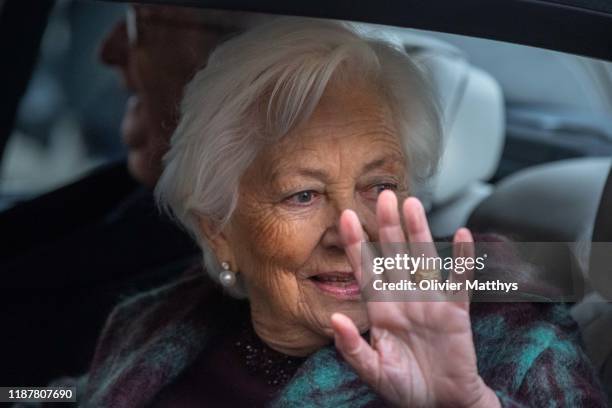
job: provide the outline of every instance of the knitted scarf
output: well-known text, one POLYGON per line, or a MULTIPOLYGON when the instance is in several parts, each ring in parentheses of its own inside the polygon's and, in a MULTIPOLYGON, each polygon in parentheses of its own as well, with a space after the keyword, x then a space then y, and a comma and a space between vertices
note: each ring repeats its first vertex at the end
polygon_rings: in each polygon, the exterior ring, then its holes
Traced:
MULTIPOLYGON (((96 407, 145 407, 152 403, 160 391, 175 380, 209 346, 214 335, 218 334, 235 314, 237 301, 223 295, 209 283, 201 271, 169 285, 129 299, 116 308, 108 319, 97 347, 89 374, 77 381, 79 406, 96 407)), ((564 305, 537 303, 481 304, 472 304, 471 315, 479 372, 485 382, 497 393, 503 406, 605 406, 605 400, 592 369, 579 345, 576 328, 564 305)), ((384 401, 362 382, 332 345, 321 349, 309 357, 271 403, 272 407, 359 407, 384 406, 384 401)))

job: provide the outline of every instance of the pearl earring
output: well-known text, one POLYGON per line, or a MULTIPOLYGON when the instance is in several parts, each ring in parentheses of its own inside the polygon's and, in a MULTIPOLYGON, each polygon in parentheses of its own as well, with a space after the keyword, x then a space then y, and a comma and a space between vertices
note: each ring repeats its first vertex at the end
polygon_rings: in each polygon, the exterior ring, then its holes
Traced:
POLYGON ((222 286, 226 287, 230 287, 234 285, 236 282, 236 273, 230 270, 230 265, 225 261, 221 263, 221 267, 223 268, 219 275, 219 279, 222 286))

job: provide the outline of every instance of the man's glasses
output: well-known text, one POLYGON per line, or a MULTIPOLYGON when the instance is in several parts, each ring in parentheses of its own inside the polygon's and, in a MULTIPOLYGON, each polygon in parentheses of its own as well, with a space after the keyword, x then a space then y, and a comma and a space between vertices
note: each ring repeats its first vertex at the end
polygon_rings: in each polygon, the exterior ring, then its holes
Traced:
POLYGON ((138 41, 138 30, 136 16, 136 11, 132 7, 128 7, 126 14, 126 26, 128 41, 131 46, 137 45, 138 41))

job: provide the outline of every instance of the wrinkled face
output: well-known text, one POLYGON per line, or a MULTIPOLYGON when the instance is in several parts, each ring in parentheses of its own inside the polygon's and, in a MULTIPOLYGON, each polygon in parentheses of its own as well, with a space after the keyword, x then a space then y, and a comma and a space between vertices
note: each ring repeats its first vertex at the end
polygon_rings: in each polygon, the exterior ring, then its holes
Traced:
POLYGON ((238 207, 225 231, 236 268, 246 280, 255 328, 265 341, 269 326, 287 338, 285 347, 294 348, 299 355, 302 350, 313 350, 329 342, 333 334, 330 324, 331 313, 339 311, 351 317, 362 331, 367 330, 368 324, 364 307, 338 232, 338 223, 341 212, 349 208, 357 212, 371 241, 377 241, 375 209, 378 194, 385 189, 395 190, 401 198, 407 195, 407 167, 400 143, 388 106, 372 87, 360 86, 348 89, 333 87, 327 90, 312 117, 294 130, 279 143, 263 151, 242 177, 238 207))
POLYGON ((126 20, 119 22, 109 33, 101 45, 100 57, 103 62, 117 68, 121 75, 124 85, 131 94, 125 110, 121 128, 123 141, 128 150, 128 163, 131 174, 139 181, 150 187, 155 185, 161 173, 162 165, 161 160, 168 147, 169 139, 176 126, 178 118, 178 107, 184 87, 194 74, 205 62, 210 52, 226 34, 221 28, 209 26, 198 21, 191 9, 167 6, 133 6, 126 20))

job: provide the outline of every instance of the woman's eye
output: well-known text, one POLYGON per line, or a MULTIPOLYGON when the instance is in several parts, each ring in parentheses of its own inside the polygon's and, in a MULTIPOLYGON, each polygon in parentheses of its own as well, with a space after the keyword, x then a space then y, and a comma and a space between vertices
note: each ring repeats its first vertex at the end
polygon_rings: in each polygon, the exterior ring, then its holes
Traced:
POLYGON ((379 194, 383 191, 385 190, 389 190, 396 191, 397 189, 397 185, 392 183, 382 183, 374 186, 374 187, 376 190, 377 194, 379 194))
POLYGON ((365 193, 368 199, 375 201, 377 200, 378 196, 382 191, 387 190, 398 191, 398 185, 394 183, 377 183, 379 184, 372 185, 367 189, 365 193))
POLYGON ((285 200, 290 204, 297 205, 307 205, 312 203, 316 199, 318 195, 315 191, 311 190, 305 190, 292 195, 285 200))

